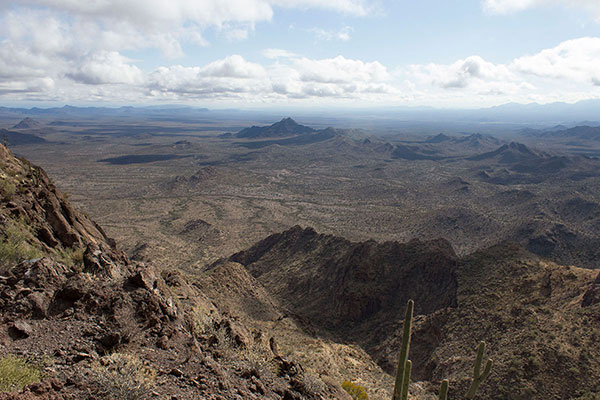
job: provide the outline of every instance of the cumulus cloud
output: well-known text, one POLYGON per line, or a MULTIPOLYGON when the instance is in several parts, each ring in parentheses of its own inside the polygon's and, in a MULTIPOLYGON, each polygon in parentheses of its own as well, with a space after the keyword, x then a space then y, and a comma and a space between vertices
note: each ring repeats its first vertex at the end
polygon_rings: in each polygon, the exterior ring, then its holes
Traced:
MULTIPOLYGON (((231 40, 242 40, 253 32, 255 24, 271 19, 277 7, 318 8, 356 15, 370 13, 368 3, 358 0, 334 0, 327 2, 312 0, 206 0, 202 2, 189 0, 107 0, 95 1, 55 0, 22 0, 18 5, 0 0, 0 99, 38 99, 63 101, 100 100, 114 102, 159 101, 199 99, 204 101, 277 102, 324 102, 353 101, 372 104, 376 102, 391 103, 410 100, 430 104, 459 101, 481 104, 514 101, 575 100, 600 94, 600 38, 582 38, 563 42, 554 47, 501 64, 495 63, 476 55, 445 64, 424 64, 392 68, 374 60, 361 60, 342 56, 314 59, 283 49, 264 49, 258 61, 235 54, 198 65, 184 66, 168 58, 161 61, 162 66, 144 70, 137 61, 126 57, 130 50, 159 49, 166 57, 181 56, 186 43, 207 44, 202 33, 209 28, 231 40)), ((544 4, 564 4, 559 0, 548 2, 541 0, 485 0, 491 12, 509 12, 544 4)), ((323 40, 349 40, 353 29, 345 27, 339 30, 313 32, 323 40)), ((580 0, 579 4, 584 8, 593 4, 580 0)))
POLYGON ((266 75, 264 68, 261 65, 249 62, 239 55, 232 55, 224 59, 212 62, 199 70, 199 74, 205 76, 228 78, 259 78, 266 75))
POLYGON ((377 61, 371 62, 365 62, 358 60, 348 59, 342 56, 332 58, 322 59, 311 59, 304 57, 292 58, 288 64, 277 64, 268 69, 271 80, 273 92, 293 98, 323 97, 342 98, 359 98, 378 93, 390 93, 394 91, 389 81, 390 77, 386 67, 377 61))
POLYGON ((150 74, 148 87, 152 96, 168 97, 190 95, 194 97, 219 98, 236 97, 245 98, 253 94, 267 94, 270 90, 265 69, 261 65, 249 62, 239 55, 234 55, 210 63, 203 67, 186 67, 178 65, 169 67, 161 67, 150 74))
POLYGON ((600 22, 600 2, 596 0, 483 0, 482 5, 487 12, 499 14, 507 14, 522 11, 533 7, 556 6, 560 6, 572 8, 578 8, 590 13, 596 20, 600 22))
POLYGON ((511 66, 516 70, 528 74, 532 74, 543 78, 567 80, 582 82, 598 82, 600 79, 600 38, 596 37, 587 37, 563 42, 554 48, 546 49, 536 54, 529 56, 525 56, 515 59, 511 66))
POLYGON ((75 81, 80 83, 97 85, 100 84, 138 84, 142 83, 144 79, 144 74, 137 66, 129 64, 130 60, 116 52, 102 52, 93 55, 82 61, 73 72, 68 73, 67 76, 75 81))
MULTIPOLYGON (((367 0, 334 0, 326 2, 311 0, 113 0, 87 1, 63 0, 0 0, 0 80, 2 93, 35 93, 54 90, 64 96, 69 92, 83 93, 82 86, 89 86, 89 94, 96 98, 118 92, 105 89, 103 85, 121 85, 138 94, 145 86, 152 85, 164 92, 170 85, 160 85, 168 71, 181 72, 176 65, 153 71, 142 71, 134 60, 127 59, 123 54, 131 50, 159 49, 168 62, 183 55, 184 44, 190 43, 208 45, 203 33, 210 28, 232 41, 245 40, 260 22, 271 20, 277 8, 320 9, 357 16, 367 15, 372 10, 367 0)), ((225 79, 241 80, 262 79, 262 86, 271 87, 263 66, 249 63, 239 56, 232 56, 198 68, 192 82, 208 90, 209 79, 218 86, 217 92, 244 92, 248 86, 237 83, 226 83, 225 79)), ((249 89, 254 91, 257 86, 255 82, 249 89)), ((266 54, 274 58, 274 53, 266 54)))
POLYGON ((478 56, 472 56, 448 65, 440 64, 414 65, 410 67, 416 76, 423 81, 427 81, 442 88, 450 89, 455 88, 461 89, 476 84, 515 80, 514 74, 504 65, 496 65, 478 56))
POLYGON ((386 81, 389 76, 385 67, 377 62, 366 62, 338 57, 327 59, 315 60, 302 57, 291 57, 284 63, 279 62, 265 66, 250 62, 237 54, 208 64, 202 67, 185 67, 181 66, 161 67, 149 75, 149 92, 151 96, 189 95, 213 99, 232 98, 260 100, 268 99, 275 100, 279 98, 302 99, 314 97, 325 98, 358 98, 365 95, 387 93, 394 89, 386 81))
POLYGON ((332 58, 317 60, 306 58, 299 58, 294 61, 294 66, 300 75, 300 80, 307 82, 327 83, 377 82, 385 80, 388 76, 387 68, 377 61, 371 62, 365 62, 358 60, 348 59, 342 56, 332 58))

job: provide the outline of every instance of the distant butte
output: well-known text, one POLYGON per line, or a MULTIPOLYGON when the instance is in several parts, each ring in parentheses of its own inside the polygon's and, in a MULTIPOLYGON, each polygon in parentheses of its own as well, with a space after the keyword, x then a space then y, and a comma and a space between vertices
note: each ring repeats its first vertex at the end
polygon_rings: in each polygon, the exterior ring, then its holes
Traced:
POLYGON ((313 128, 299 124, 291 118, 287 117, 280 121, 269 126, 253 126, 248 128, 244 128, 235 135, 238 138, 266 138, 285 137, 316 132, 313 128))

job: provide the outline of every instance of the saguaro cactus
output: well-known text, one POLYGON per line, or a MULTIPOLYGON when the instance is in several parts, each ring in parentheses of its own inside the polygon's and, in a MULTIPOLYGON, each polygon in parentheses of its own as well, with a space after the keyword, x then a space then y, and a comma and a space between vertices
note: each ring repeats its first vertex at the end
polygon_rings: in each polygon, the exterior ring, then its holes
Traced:
POLYGON ((394 391, 393 400, 407 400, 408 396, 408 389, 410 381, 410 376, 412 364, 408 357, 410 346, 412 322, 413 318, 414 304, 414 300, 409 300, 407 304, 403 329, 402 345, 398 364, 394 391))
POLYGON ((477 390, 482 381, 486 379, 489 374, 490 374, 493 363, 494 362, 490 359, 487 360, 483 373, 481 373, 481 367, 485 350, 486 344, 482 341, 479 345, 474 370, 473 380, 465 398, 470 400, 474 398, 477 390))
MULTIPOLYGON (((407 400, 412 366, 412 362, 408 358, 410 348, 412 324, 413 320, 414 303, 413 300, 408 300, 403 328, 402 345, 397 370, 393 396, 392 400, 407 400)), ((474 399, 477 390, 479 386, 490 374, 493 363, 492 359, 487 360, 483 372, 481 372, 481 368, 486 347, 485 342, 481 341, 479 345, 474 369, 473 380, 467 393, 465 399, 470 400, 474 399)), ((449 381, 445 378, 441 383, 438 400, 447 400, 449 388, 449 381)))
POLYGON ((444 379, 441 383, 439 395, 439 400, 447 400, 447 396, 449 387, 449 381, 446 379, 444 379))

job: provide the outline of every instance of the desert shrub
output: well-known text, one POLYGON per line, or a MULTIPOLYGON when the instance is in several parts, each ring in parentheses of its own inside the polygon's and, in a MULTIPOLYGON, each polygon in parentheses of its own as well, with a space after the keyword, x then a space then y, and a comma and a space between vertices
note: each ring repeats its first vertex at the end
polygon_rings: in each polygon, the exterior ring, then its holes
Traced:
POLYGON ((355 400, 367 400, 368 398, 365 388, 359 385, 346 380, 342 382, 342 388, 355 400))
POLYGON ((84 249, 82 248, 69 248, 63 249, 56 250, 57 255, 59 259, 63 263, 68 266, 72 266, 83 265, 83 261, 84 249))
POLYGON ((14 194, 15 194, 16 190, 14 183, 3 177, 0 177, 0 193, 3 197, 7 199, 11 199, 14 194))
POLYGON ((4 265, 17 263, 22 260, 37 258, 43 257, 42 251, 29 244, 28 240, 31 239, 31 234, 24 225, 10 220, 8 220, 4 226, 4 230, 3 235, 0 239, 0 264, 4 265))
POLYGON ((133 355, 122 353, 114 353, 103 358, 93 366, 91 377, 92 391, 101 398, 127 400, 142 400, 150 397, 153 390, 156 384, 156 374, 154 370, 144 364, 140 359, 133 355))
POLYGON ((8 356, 0 359, 0 392, 21 391, 26 386, 40 381, 42 376, 41 368, 40 367, 30 363, 24 359, 13 356, 8 356))

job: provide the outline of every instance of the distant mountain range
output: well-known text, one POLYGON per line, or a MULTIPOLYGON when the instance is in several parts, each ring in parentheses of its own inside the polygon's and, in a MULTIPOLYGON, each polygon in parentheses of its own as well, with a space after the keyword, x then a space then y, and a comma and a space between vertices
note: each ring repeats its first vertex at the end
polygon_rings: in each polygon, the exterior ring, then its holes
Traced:
MULTIPOLYGON (((491 130, 496 130, 498 125, 514 125, 514 129, 530 126, 541 125, 551 126, 561 124, 570 126, 579 125, 600 125, 600 98, 575 103, 527 104, 510 103, 486 108, 472 109, 438 109, 430 107, 411 107, 407 106, 393 107, 339 109, 312 109, 306 110, 298 109, 292 111, 297 115, 303 116, 329 124, 340 118, 354 121, 356 127, 388 125, 394 123, 403 126, 424 125, 433 126, 442 123, 447 127, 451 122, 456 129, 460 126, 478 126, 491 130)), ((44 108, 35 107, 31 108, 0 107, 0 116, 22 117, 27 116, 72 118, 83 117, 91 118, 120 116, 125 117, 150 116, 171 119, 176 117, 180 119, 225 116, 230 120, 239 120, 258 119, 267 121, 281 112, 273 109, 252 110, 234 109, 211 110, 183 105, 160 105, 148 107, 79 107, 66 105, 62 107, 44 108)))
POLYGON ((570 128, 561 125, 553 128, 541 130, 531 129, 525 129, 521 131, 525 136, 540 137, 569 138, 596 140, 600 140, 600 127, 583 125, 570 128))

